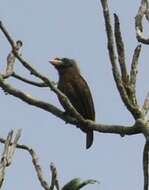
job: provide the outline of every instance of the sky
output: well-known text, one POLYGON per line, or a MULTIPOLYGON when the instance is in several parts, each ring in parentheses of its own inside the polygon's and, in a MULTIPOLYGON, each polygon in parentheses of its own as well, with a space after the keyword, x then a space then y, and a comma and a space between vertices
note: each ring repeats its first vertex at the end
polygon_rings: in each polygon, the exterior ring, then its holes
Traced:
MULTIPOLYGON (((54 81, 58 81, 58 76, 56 70, 47 62, 55 57, 67 57, 75 59, 78 63, 83 76, 87 81, 91 89, 95 105, 96 113, 96 122, 106 124, 133 125, 134 121, 131 115, 125 107, 121 100, 112 76, 111 66, 109 60, 106 42, 107 42, 101 4, 99 0, 46 0, 42 1, 30 0, 15 0, 11 1, 7 0, 1 0, 0 13, 0 19, 7 28, 15 40, 23 40, 22 56, 34 66, 34 67, 54 81)), ((37 153, 46 178, 50 182, 50 171, 49 166, 51 162, 54 162, 58 170, 61 187, 70 180, 76 177, 83 179, 97 179, 101 184, 91 185, 84 188, 86 190, 90 189, 95 190, 99 189, 104 190, 119 190, 132 189, 139 190, 143 188, 142 156, 144 143, 145 141, 143 135, 129 136, 122 138, 117 135, 103 134, 95 133, 94 145, 88 150, 85 149, 85 135, 78 129, 70 125, 65 123, 53 115, 38 108, 29 105, 9 95, 5 95, 1 89, 0 94, 0 111, 1 119, 0 136, 5 138, 10 130, 22 128, 22 134, 20 142, 33 148, 37 153)), ((4 184, 3 189, 7 190, 12 189, 18 190, 33 189, 40 190, 41 188, 32 164, 30 155, 21 150, 17 150, 12 165, 7 169, 6 180, 4 184)), ((138 9, 140 1, 122 1, 114 0, 110 2, 111 17, 113 13, 117 13, 120 19, 123 37, 125 42, 126 58, 129 69, 134 49, 138 44, 135 35, 134 19, 138 9)), ((143 46, 141 55, 137 85, 137 97, 141 106, 145 97, 149 89, 148 83, 149 79, 148 71, 149 67, 147 60, 148 56, 148 46, 143 46)), ((42 89, 18 82, 14 79, 7 80, 16 87, 42 100, 52 103, 62 109, 55 94, 48 89, 42 89)), ((0 72, 4 72, 6 64, 6 58, 11 49, 3 34, 0 31, 0 72)), ((17 73, 30 78, 29 73, 17 62, 15 67, 17 73)), ((4 150, 2 144, 0 150, 4 150)))

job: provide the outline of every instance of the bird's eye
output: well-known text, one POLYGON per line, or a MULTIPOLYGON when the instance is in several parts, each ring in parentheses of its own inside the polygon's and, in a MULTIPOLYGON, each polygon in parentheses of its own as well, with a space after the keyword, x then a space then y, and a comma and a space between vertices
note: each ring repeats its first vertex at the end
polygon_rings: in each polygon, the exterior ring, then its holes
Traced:
POLYGON ((55 58, 55 60, 60 60, 60 58, 55 58))

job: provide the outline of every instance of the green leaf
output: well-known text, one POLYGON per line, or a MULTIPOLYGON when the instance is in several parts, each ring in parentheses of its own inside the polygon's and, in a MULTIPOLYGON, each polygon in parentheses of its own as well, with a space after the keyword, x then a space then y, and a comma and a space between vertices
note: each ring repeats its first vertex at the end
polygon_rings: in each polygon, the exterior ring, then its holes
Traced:
POLYGON ((62 189, 63 190, 78 190, 85 186, 89 184, 91 184, 100 183, 98 181, 91 179, 83 181, 79 178, 75 178, 73 179, 66 184, 64 186, 62 189))

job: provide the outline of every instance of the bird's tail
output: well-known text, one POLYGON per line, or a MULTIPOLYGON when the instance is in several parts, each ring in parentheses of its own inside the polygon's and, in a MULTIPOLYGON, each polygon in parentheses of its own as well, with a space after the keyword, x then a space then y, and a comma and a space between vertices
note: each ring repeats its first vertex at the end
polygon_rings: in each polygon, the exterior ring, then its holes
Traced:
POLYGON ((89 149, 93 143, 93 137, 94 139, 93 131, 88 131, 86 134, 86 149, 89 149))

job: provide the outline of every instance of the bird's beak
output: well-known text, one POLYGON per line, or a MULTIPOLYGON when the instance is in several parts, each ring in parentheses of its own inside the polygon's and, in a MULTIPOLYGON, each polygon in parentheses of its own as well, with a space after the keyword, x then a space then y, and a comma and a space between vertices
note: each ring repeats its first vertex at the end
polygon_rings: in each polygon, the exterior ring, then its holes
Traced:
POLYGON ((52 65, 57 66, 58 66, 62 64, 62 61, 57 59, 54 59, 49 61, 52 65))

